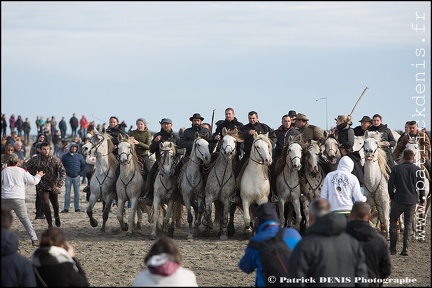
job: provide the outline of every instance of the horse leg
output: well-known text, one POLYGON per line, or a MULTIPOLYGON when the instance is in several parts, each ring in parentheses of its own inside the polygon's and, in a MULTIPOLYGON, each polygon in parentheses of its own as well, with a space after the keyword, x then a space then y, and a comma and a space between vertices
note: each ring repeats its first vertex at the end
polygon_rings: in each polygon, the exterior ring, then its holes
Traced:
POLYGON ((137 217, 136 228, 137 230, 141 230, 142 228, 142 214, 141 206, 138 200, 138 198, 134 199, 134 200, 136 203, 136 211, 137 217))
POLYGON ((128 200, 131 202, 131 207, 129 211, 128 220, 128 230, 126 234, 127 235, 133 235, 134 231, 133 230, 135 219, 135 214, 137 210, 137 198, 133 199, 128 200))
POLYGON ((285 204, 285 200, 282 196, 281 198, 281 194, 279 194, 278 210, 279 216, 280 221, 281 225, 284 225, 285 221, 284 212, 285 204))
POLYGON ((170 219, 172 223, 173 221, 174 223, 173 218, 174 213, 173 215, 174 204, 172 198, 168 201, 167 206, 167 212, 164 218, 163 225, 163 232, 165 235, 168 231, 168 224, 170 221, 170 219))
POLYGON ((213 223, 211 218, 212 214, 212 210, 213 198, 211 195, 207 195, 207 196, 205 199, 205 216, 203 221, 202 221, 207 230, 212 230, 213 228, 213 223))
POLYGON ((297 216, 296 217, 296 227, 298 223, 298 230, 300 230, 300 223, 302 222, 302 218, 301 207, 299 198, 293 200, 292 205, 294 208, 296 215, 299 215, 297 216))
MULTIPOLYGON (((223 202, 223 211, 221 216, 220 217, 220 240, 228 240, 228 233, 227 229, 228 215, 230 211, 230 201, 228 200, 226 200, 224 204, 223 202)), ((227 199, 229 199, 228 196, 227 199)), ((220 211, 220 206, 219 209, 220 211)))
POLYGON ((88 203, 87 211, 86 211, 90 221, 90 225, 93 227, 97 227, 98 226, 98 222, 93 216, 93 208, 96 202, 96 197, 94 193, 91 193, 89 200, 89 205, 88 203))
POLYGON ((230 203, 229 201, 229 220, 227 230, 227 235, 230 236, 234 235, 235 233, 234 221, 235 213, 237 207, 236 204, 230 203))
POLYGON ((152 229, 150 237, 151 240, 155 240, 157 235, 157 229, 159 217, 159 211, 160 200, 158 194, 156 194, 155 196, 154 194, 152 209, 153 207, 153 214, 152 229))
POLYGON ((253 231, 252 230, 251 224, 250 209, 249 210, 250 204, 247 199, 243 199, 242 204, 244 216, 245 233, 247 237, 249 237, 251 236, 253 231))
POLYGON ((204 212, 204 197, 200 196, 198 192, 197 201, 197 206, 196 210, 194 205, 195 216, 195 220, 194 225, 198 227, 201 223, 204 212))
POLYGON ((105 233, 106 222, 107 222, 111 208, 114 196, 115 195, 109 195, 107 200, 105 204, 106 204, 103 211, 103 222, 102 226, 100 230, 101 233, 105 233))
POLYGON ((118 222, 119 220, 120 227, 123 231, 127 231, 128 229, 128 224, 124 222, 124 215, 123 217, 124 211, 124 204, 125 204, 123 199, 121 198, 119 198, 117 202, 117 216, 118 222))
POLYGON ((193 228, 192 223, 193 225, 193 217, 191 209, 191 198, 190 200, 188 196, 184 197, 184 201, 186 208, 187 213, 188 229, 188 234, 187 239, 189 240, 193 240, 193 228))

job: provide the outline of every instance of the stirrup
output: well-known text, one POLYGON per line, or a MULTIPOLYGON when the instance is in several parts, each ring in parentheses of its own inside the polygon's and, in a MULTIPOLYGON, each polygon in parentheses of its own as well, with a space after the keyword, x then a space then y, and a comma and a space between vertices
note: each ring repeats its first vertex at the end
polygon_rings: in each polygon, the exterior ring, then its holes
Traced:
POLYGON ((271 202, 274 203, 280 202, 279 201, 279 199, 277 195, 273 194, 272 194, 271 198, 271 202))
POLYGON ((143 196, 138 198, 138 202, 144 203, 146 198, 147 197, 143 196))

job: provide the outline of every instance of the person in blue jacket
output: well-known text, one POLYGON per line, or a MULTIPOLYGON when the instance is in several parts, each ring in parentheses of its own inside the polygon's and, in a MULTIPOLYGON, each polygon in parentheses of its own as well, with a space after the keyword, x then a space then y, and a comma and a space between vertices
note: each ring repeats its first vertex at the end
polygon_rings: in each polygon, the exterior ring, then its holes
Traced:
MULTIPOLYGON (((257 206, 257 233, 250 239, 257 242, 262 242, 275 237, 281 227, 280 225, 279 218, 276 211, 276 206, 273 202, 268 202, 257 206)), ((259 254, 259 250, 252 248, 248 246, 245 250, 245 254, 241 259, 239 263, 239 268, 244 272, 249 274, 256 270, 256 280, 255 282, 257 287, 265 287, 266 285, 265 279, 262 273, 263 269, 259 254)), ((298 242, 301 240, 301 236, 298 231, 292 228, 286 228, 284 236, 284 240, 292 251, 293 251, 298 242)))

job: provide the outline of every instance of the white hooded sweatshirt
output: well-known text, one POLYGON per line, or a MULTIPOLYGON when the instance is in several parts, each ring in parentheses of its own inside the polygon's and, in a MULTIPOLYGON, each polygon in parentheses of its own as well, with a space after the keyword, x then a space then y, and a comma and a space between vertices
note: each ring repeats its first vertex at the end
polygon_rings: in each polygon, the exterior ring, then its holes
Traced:
POLYGON ((321 198, 328 200, 331 206, 331 211, 351 211, 353 204, 353 197, 355 202, 356 201, 366 202, 366 197, 361 193, 359 181, 356 176, 351 173, 354 167, 354 161, 347 156, 343 156, 340 160, 336 171, 329 172, 324 180, 323 186, 321 192, 321 198))

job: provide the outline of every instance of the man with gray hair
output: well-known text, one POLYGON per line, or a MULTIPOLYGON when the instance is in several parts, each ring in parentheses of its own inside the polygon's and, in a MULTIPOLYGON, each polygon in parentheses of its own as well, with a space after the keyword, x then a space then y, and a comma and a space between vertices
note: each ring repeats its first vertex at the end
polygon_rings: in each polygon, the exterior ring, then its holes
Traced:
POLYGON ((306 230, 302 240, 297 245, 290 256, 288 264, 288 273, 287 278, 304 279, 309 279, 314 280, 309 283, 294 283, 290 286, 348 287, 361 286, 367 286, 367 283, 355 283, 355 277, 359 277, 362 279, 368 279, 368 273, 364 254, 361 246, 359 242, 345 232, 347 224, 347 220, 345 216, 332 212, 329 202, 325 199, 317 199, 310 202, 309 219, 311 226, 306 230), (324 281, 336 277, 341 282, 324 281))

